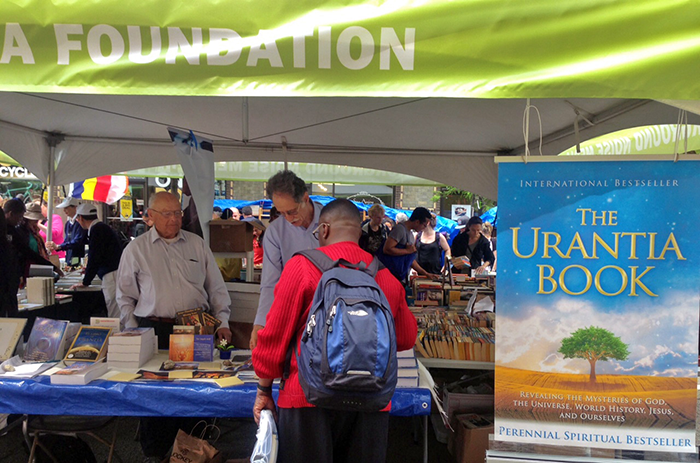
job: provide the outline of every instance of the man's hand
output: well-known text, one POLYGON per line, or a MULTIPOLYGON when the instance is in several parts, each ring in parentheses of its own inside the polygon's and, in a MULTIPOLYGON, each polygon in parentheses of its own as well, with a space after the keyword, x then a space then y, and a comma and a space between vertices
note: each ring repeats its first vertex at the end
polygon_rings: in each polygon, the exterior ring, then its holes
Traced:
POLYGON ((70 287, 70 290, 78 290, 87 288, 89 286, 87 286, 82 283, 78 283, 80 284, 75 284, 70 287))
POLYGON ((58 246, 52 241, 48 241, 47 243, 46 241, 46 248, 49 252, 53 252, 56 251, 58 246))
POLYGON ((230 344, 232 341, 232 333, 229 328, 221 328, 216 331, 217 338, 220 339, 226 339, 226 341, 230 344))
POLYGON ((409 244, 411 245, 406 245, 405 250, 407 251, 407 255, 408 254, 416 253, 417 251, 415 244, 409 244))
POLYGON ((259 424, 260 419, 260 415, 263 410, 267 409, 271 411, 276 421, 277 417, 275 403, 273 398, 271 395, 258 390, 255 400, 253 409, 254 417, 256 424, 259 424))
POLYGON ((251 333, 250 342, 250 349, 252 350, 257 346, 258 332, 265 326, 261 325, 254 325, 251 333))

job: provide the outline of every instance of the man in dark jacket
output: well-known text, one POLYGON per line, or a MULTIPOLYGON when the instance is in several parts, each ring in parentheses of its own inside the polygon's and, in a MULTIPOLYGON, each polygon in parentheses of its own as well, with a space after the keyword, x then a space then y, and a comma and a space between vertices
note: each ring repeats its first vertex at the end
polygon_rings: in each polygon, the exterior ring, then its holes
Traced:
POLYGON ((0 317, 17 317, 18 313, 18 307, 17 294, 20 282, 20 277, 21 271, 17 254, 7 239, 7 234, 6 219, 4 213, 0 213, 0 266, 3 270, 3 278, 0 278, 0 317))
POLYGON ((116 299, 116 276, 122 252, 121 244, 117 235, 111 227, 105 223, 98 221, 97 208, 92 204, 80 204, 77 208, 77 220, 83 229, 87 230, 88 243, 89 247, 88 254, 88 261, 83 282, 72 286, 71 289, 88 288, 95 276, 99 276, 102 281, 102 289, 109 317, 114 318, 120 318, 120 312, 116 299))
POLYGON ((20 199, 15 198, 7 201, 2 208, 6 219, 7 227, 7 238, 8 242, 14 250, 17 256, 21 280, 25 280, 28 275, 29 267, 33 264, 38 265, 53 266, 53 263, 48 260, 36 251, 32 250, 29 244, 29 232, 27 228, 22 226, 24 215, 26 211, 26 207, 20 199))
POLYGON ((56 245, 52 242, 47 242, 47 248, 51 251, 66 251, 65 259, 66 265, 74 267, 78 265, 80 258, 84 257, 85 253, 85 246, 87 239, 87 232, 78 222, 76 218, 76 214, 79 201, 75 198, 69 197, 56 207, 63 208, 68 219, 64 226, 64 241, 60 245, 56 245))
POLYGON ((464 256, 468 258, 470 262, 470 267, 465 267, 460 270, 452 269, 456 273, 469 273, 473 269, 477 275, 486 272, 488 267, 492 267, 495 261, 495 258, 491 248, 489 240, 483 236, 482 231, 483 221, 477 216, 470 218, 466 225, 466 232, 460 233, 453 241, 451 248, 452 258, 464 256))

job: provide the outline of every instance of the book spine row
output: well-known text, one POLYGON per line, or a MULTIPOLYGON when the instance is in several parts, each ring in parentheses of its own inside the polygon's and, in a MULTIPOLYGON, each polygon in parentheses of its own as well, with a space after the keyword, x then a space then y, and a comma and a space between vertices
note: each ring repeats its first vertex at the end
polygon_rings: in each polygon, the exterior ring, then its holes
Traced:
POLYGON ((494 328, 485 326, 475 326, 467 319, 462 320, 461 317, 467 317, 460 314, 457 318, 439 316, 442 314, 431 314, 425 319, 419 321, 419 330, 416 342, 416 348, 424 357, 457 360, 464 360, 486 362, 495 362, 495 333, 494 328))

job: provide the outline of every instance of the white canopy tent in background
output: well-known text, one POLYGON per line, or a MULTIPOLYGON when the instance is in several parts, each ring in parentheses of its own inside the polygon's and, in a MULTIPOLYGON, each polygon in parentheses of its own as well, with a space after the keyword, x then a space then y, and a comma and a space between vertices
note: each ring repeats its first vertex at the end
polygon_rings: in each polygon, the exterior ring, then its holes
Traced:
MULTIPOLYGON (((7 93, 0 92, 0 148, 45 182, 51 176, 49 140, 56 141, 54 185, 65 184, 91 177, 177 163, 176 157, 165 128, 169 126, 191 130, 214 141, 215 161, 287 161, 357 166, 408 174, 464 189, 493 199, 497 198, 497 168, 492 159, 498 155, 520 155, 524 154, 523 119, 526 100, 419 98, 330 98, 125 96, 7 93)), ((674 106, 650 100, 602 99, 544 99, 532 101, 542 115, 542 154, 555 155, 581 141, 622 129, 643 125, 676 123, 679 110, 674 106)), ((529 140, 531 153, 538 154, 539 126, 537 118, 531 115, 529 140)), ((676 105, 697 110, 697 102, 672 102, 676 105)), ((692 113, 687 120, 692 124, 700 123, 700 116, 692 113)))

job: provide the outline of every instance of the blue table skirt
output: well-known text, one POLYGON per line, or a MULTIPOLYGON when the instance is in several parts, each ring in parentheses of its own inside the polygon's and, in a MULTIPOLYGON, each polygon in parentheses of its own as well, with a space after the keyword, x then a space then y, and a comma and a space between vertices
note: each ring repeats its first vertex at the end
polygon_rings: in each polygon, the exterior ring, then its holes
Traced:
MULTIPOLYGON (((138 416, 240 417, 252 417, 252 410, 257 390, 254 384, 220 389, 216 384, 188 381, 166 382, 135 382, 125 383, 97 380, 82 386, 51 385, 48 375, 29 380, 0 379, 0 413, 50 415, 138 416)), ((430 390, 423 388, 397 389, 392 400, 391 416, 408 416, 429 415, 431 401, 430 390)), ((278 393, 275 385, 275 399, 278 393)))

